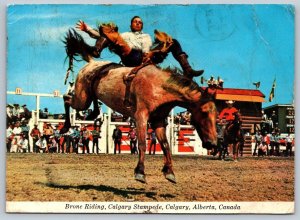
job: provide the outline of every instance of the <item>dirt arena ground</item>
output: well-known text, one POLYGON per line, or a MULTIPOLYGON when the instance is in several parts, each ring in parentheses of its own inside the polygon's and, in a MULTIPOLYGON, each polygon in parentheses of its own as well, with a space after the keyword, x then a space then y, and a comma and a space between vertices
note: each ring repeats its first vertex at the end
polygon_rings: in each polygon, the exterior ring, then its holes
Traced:
POLYGON ((7 201, 93 201, 97 202, 106 201, 145 201, 149 202, 188 201, 294 201, 294 158, 278 157, 253 158, 255 157, 242 158, 236 163, 230 160, 220 161, 210 156, 201 157, 197 156, 174 156, 174 169, 178 184, 173 184, 167 181, 162 174, 163 159, 162 155, 146 156, 145 164, 147 177, 147 184, 143 184, 134 180, 133 171, 137 161, 137 155, 87 155, 65 154, 7 154, 6 193, 7 201))

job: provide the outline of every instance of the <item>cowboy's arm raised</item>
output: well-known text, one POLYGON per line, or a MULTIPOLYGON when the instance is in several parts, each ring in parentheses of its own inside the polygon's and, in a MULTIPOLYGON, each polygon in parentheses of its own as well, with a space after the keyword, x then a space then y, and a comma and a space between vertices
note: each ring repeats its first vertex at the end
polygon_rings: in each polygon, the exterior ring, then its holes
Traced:
POLYGON ((87 33, 88 35, 89 33, 89 36, 95 39, 97 39, 101 36, 100 35, 98 31, 93 29, 84 22, 85 21, 79 20, 76 24, 76 28, 87 33))

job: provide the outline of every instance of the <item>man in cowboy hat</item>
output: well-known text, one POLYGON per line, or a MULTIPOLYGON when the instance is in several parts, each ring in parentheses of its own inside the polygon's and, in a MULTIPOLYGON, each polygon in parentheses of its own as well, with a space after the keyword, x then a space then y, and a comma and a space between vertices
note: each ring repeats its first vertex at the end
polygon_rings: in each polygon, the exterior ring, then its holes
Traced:
POLYGON ((222 120, 224 117, 228 123, 229 122, 233 121, 235 117, 234 114, 238 112, 238 110, 234 107, 233 106, 234 101, 230 100, 228 100, 227 102, 226 100, 227 107, 223 109, 219 115, 219 119, 222 120))

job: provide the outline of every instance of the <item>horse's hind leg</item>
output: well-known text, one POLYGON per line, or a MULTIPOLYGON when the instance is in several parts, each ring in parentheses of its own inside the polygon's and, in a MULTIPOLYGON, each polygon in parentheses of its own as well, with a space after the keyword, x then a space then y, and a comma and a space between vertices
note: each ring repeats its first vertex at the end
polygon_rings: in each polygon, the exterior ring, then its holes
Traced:
POLYGON ((177 183, 176 182, 175 176, 173 170, 172 161, 169 144, 167 140, 166 133, 166 128, 163 126, 155 128, 155 131, 157 138, 160 144, 164 154, 164 166, 162 170, 166 179, 173 183, 177 183))
POLYGON ((144 170, 144 163, 146 148, 146 133, 147 128, 148 114, 146 110, 138 111, 137 111, 135 115, 137 130, 138 145, 139 151, 139 158, 138 163, 134 171, 135 176, 135 180, 139 181, 143 183, 146 183, 146 180, 144 170))
POLYGON ((89 97, 89 93, 83 83, 77 82, 76 85, 75 90, 73 93, 65 94, 63 97, 64 100, 65 114, 66 112, 65 117, 66 117, 64 125, 60 132, 62 134, 67 132, 71 126, 70 117, 70 107, 77 110, 85 110, 89 107, 91 103, 91 99, 89 97))

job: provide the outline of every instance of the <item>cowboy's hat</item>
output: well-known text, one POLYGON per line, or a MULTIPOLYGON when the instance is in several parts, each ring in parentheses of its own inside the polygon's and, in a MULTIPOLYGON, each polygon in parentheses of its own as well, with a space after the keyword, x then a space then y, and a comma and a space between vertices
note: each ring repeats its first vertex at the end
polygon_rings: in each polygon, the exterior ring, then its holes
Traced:
POLYGON ((225 102, 228 104, 233 104, 235 102, 231 100, 229 100, 225 102))

